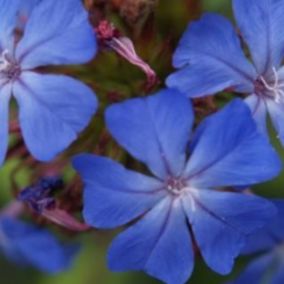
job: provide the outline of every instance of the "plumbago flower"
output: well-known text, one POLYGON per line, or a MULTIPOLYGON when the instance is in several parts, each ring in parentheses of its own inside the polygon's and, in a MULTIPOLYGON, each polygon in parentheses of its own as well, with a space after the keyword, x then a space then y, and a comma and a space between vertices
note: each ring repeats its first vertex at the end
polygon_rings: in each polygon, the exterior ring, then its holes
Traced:
POLYGON ((252 284, 250 283, 258 284, 265 283, 280 284, 284 283, 284 200, 273 201, 279 211, 273 222, 250 236, 249 235, 248 241, 244 249, 244 254, 261 253, 253 260, 252 260, 244 271, 235 281, 230 282, 230 284, 252 284))
POLYGON ((174 55, 173 62, 175 67, 181 69, 167 78, 167 86, 178 88, 192 98, 211 95, 228 88, 240 93, 249 94, 245 101, 249 106, 260 129, 263 133, 267 133, 266 124, 267 111, 269 112, 271 119, 281 141, 284 146, 284 68, 281 64, 284 53, 284 33, 283 29, 284 23, 284 0, 233 0, 234 12, 242 38, 248 46, 253 64, 244 55, 239 37, 230 22, 223 17, 215 14, 206 14, 200 20, 190 24, 184 34, 174 55))
POLYGON ((107 158, 85 154, 75 157, 74 165, 85 182, 83 214, 86 222, 92 226, 105 229, 113 228, 141 218, 114 241, 108 255, 110 268, 115 271, 136 270, 143 270, 149 274, 169 284, 185 283, 192 272, 194 261, 193 242, 197 244, 207 265, 218 273, 225 274, 230 272, 235 258, 239 253, 244 243, 246 235, 261 227, 274 213, 274 208, 271 203, 259 197, 236 193, 213 190, 225 186, 238 186, 256 183, 270 179, 279 173, 280 163, 276 153, 257 130, 248 108, 241 100, 235 100, 220 112, 208 118, 198 127, 188 148, 190 133, 193 122, 192 106, 185 96, 174 90, 164 90, 155 95, 145 98, 132 99, 109 107, 106 113, 106 123, 112 135, 133 157, 146 164, 155 177, 149 176, 128 170, 121 165, 107 158), (191 151, 191 156, 187 160, 187 151, 191 151))
POLYGON ((32 266, 46 273, 57 273, 67 269, 71 266, 75 256, 78 252, 80 246, 76 245, 64 244, 58 241, 54 235, 49 231, 38 226, 21 221, 13 217, 7 216, 0 216, 0 249, 11 261, 23 266, 32 266))
POLYGON ((5 159, 8 143, 8 135, 9 103, 12 96, 16 99, 19 106, 19 119, 23 137, 28 148, 34 157, 39 160, 48 161, 65 148, 77 137, 78 133, 86 127, 90 119, 96 110, 97 104, 96 98, 92 90, 80 82, 64 75, 50 75, 37 73, 35 68, 47 65, 79 64, 89 61, 94 55, 96 51, 96 40, 88 20, 88 16, 80 0, 59 1, 55 0, 28 0, 24 1, 18 0, 0 0, 0 134, 1 138, 0 147, 0 164, 5 159))

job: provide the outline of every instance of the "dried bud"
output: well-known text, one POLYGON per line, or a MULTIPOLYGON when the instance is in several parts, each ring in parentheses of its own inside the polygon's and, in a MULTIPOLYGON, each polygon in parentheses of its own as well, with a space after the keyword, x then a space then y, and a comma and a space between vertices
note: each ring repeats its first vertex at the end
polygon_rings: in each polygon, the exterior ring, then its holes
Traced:
POLYGON ((147 85, 146 87, 149 91, 158 81, 155 71, 137 54, 134 45, 132 41, 127 37, 120 36, 119 31, 110 23, 104 20, 100 22, 100 23, 96 29, 97 36, 102 46, 106 46, 110 48, 116 52, 122 57, 132 64, 139 67, 147 76, 147 85))
POLYGON ((67 212, 63 210, 56 208, 52 209, 47 209, 43 210, 42 215, 50 221, 69 230, 76 232, 81 232, 89 230, 90 228, 89 226, 85 224, 80 222, 67 212))
POLYGON ((158 81, 155 71, 144 61, 137 54, 135 50, 134 46, 132 42, 129 38, 125 37, 121 37, 119 38, 115 38, 111 41, 110 45, 116 52, 127 60, 132 64, 139 67, 146 75, 147 77, 147 86, 146 88, 150 90, 158 81))

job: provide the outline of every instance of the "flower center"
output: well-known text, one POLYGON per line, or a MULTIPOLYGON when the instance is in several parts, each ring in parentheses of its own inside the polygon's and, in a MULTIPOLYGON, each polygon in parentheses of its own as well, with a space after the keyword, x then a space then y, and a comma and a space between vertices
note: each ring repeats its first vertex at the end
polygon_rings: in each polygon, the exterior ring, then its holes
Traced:
POLYGON ((174 178, 172 177, 167 180, 166 185, 168 192, 176 198, 187 196, 189 203, 190 201, 191 210, 194 211, 196 210, 196 198, 198 198, 199 194, 198 190, 196 188, 189 186, 185 179, 179 178, 174 178))
POLYGON ((166 187, 169 192, 175 195, 180 195, 186 187, 187 186, 185 180, 184 180, 180 178, 172 178, 172 177, 168 179, 166 183, 166 187))
POLYGON ((4 50, 1 55, 0 58, 0 76, 8 80, 8 81, 17 79, 21 73, 21 69, 19 65, 17 63, 10 55, 8 51, 9 50, 4 50))
POLYGON ((267 78, 263 76, 259 76, 257 80, 255 82, 255 92, 257 95, 265 97, 273 100, 277 103, 279 103, 284 100, 284 82, 280 82, 278 73, 275 67, 273 67, 272 70, 272 78, 267 78))

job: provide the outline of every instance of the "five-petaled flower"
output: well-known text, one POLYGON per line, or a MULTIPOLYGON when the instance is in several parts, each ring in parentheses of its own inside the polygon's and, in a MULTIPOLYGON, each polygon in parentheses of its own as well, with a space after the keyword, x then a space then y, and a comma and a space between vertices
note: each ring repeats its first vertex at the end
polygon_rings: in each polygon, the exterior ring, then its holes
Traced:
POLYGON ((278 210, 278 213, 273 222, 248 237, 248 241, 244 248, 244 253, 249 254, 258 253, 259 255, 249 263, 247 267, 235 281, 230 282, 230 284, 256 284, 267 283, 280 284, 284 283, 284 200, 274 200, 274 203, 278 210))
POLYGON ((121 165, 107 158, 85 154, 74 157, 74 165, 85 182, 84 197, 84 218, 89 225, 99 228, 113 228, 141 218, 114 241, 109 252, 109 266, 113 271, 141 270, 169 284, 184 284, 191 274, 194 262, 194 254, 193 243, 196 243, 207 265, 218 273, 225 274, 230 272, 235 258, 240 252, 247 235, 263 225, 274 213, 274 208, 270 202, 256 196, 223 191, 219 188, 226 186, 239 186, 261 182, 270 179, 279 173, 280 163, 278 156, 266 140, 258 131, 249 109, 240 99, 234 101, 218 113, 204 120, 198 128, 189 143, 189 139, 194 116, 191 105, 186 97, 174 90, 164 90, 155 95, 145 98, 132 99, 112 106, 106 111, 106 123, 113 137, 135 158, 146 164, 155 177, 149 176, 128 170, 121 165), (190 151, 190 158, 186 157, 190 151))
POLYGON ((67 76, 40 74, 35 72, 35 68, 47 65, 54 65, 77 64, 89 61, 94 55, 96 51, 96 40, 88 20, 88 16, 80 0, 70 0, 66 1, 50 0, 37 1, 33 0, 0 0, 0 135, 1 139, 0 146, 0 164, 5 158, 8 142, 8 135, 9 103, 12 95, 16 100, 19 106, 19 119, 23 137, 28 148, 34 157, 39 160, 46 161, 52 159, 57 154, 68 146, 87 125, 96 110, 97 104, 96 98, 92 90, 80 82, 67 76))
POLYGON ((175 67, 182 69, 168 77, 167 82, 168 86, 177 88, 192 98, 211 95, 228 88, 240 93, 250 94, 246 100, 261 131, 267 135, 266 123, 267 111, 270 115, 274 126, 283 145, 284 143, 284 68, 281 64, 284 54, 284 34, 283 30, 284 22, 284 0, 233 0, 234 11, 241 37, 248 46, 253 64, 244 55, 240 39, 229 21, 223 17, 215 14, 207 14, 200 20, 191 24, 184 34, 174 55, 173 63, 175 67))
POLYGON ((61 272, 69 268, 72 264, 75 257, 79 250, 79 246, 76 244, 63 244, 50 232, 48 230, 35 225, 30 224, 9 216, 1 215, 0 218, 0 249, 11 261, 23 266, 32 266, 44 272, 53 274, 56 273, 61 272))

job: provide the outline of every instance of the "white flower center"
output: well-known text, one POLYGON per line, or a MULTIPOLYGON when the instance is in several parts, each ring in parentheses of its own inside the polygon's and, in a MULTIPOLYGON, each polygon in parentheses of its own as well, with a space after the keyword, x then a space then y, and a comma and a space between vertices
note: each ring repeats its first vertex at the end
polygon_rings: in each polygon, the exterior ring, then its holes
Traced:
POLYGON ((263 96, 267 98, 269 98, 273 100, 277 103, 284 102, 284 82, 280 82, 279 77, 279 75, 275 67, 272 68, 273 73, 273 77, 268 79, 263 76, 260 76, 255 83, 255 91, 257 95, 263 96))
POLYGON ((198 197, 199 193, 198 194, 198 189, 192 187, 187 184, 186 180, 185 180, 181 178, 169 178, 166 183, 166 188, 170 194, 172 194, 175 198, 182 197, 186 195, 190 202, 191 207, 192 211, 195 211, 196 209, 196 203, 195 198, 198 197))
POLYGON ((186 184, 184 180, 179 178, 169 178, 166 183, 166 187, 169 192, 175 195, 180 195, 186 187, 186 184))
POLYGON ((20 67, 10 55, 8 50, 4 50, 1 55, 0 58, 0 75, 9 81, 12 80, 16 79, 20 74, 21 73, 21 69, 20 67))
POLYGON ((9 54, 10 53, 6 50, 2 52, 0 59, 0 72, 5 72, 9 67, 10 69, 10 64, 11 66, 9 59, 8 61, 9 54))

